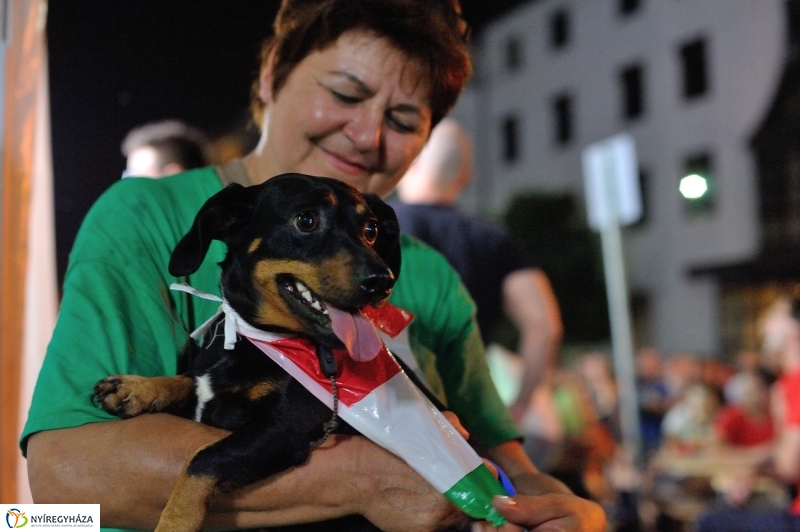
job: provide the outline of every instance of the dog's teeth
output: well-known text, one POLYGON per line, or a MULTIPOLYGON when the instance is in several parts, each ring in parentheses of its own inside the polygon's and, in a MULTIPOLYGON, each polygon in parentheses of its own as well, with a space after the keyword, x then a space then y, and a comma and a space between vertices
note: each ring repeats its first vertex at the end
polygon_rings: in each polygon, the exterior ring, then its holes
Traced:
POLYGON ((319 302, 315 300, 315 301, 312 302, 312 307, 316 309, 321 311, 323 310, 319 302))
POLYGON ((313 298, 310 292, 306 290, 307 291, 302 291, 301 294, 304 299, 309 302, 313 302, 313 298))
POLYGON ((302 282, 296 280, 295 283, 297 289, 302 292, 306 291, 310 291, 309 290, 302 282))

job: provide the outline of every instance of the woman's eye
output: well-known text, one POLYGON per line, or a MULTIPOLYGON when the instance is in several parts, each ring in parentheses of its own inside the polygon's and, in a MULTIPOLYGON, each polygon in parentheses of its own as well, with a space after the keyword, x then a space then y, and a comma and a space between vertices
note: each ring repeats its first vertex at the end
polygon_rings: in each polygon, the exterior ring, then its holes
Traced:
POLYGON ((365 224, 364 231, 364 237, 366 241, 370 244, 374 244, 377 239, 378 235, 378 223, 374 220, 370 220, 365 224))
POLYGON ((390 112, 387 116, 387 120, 391 128, 398 132, 405 133, 410 133, 416 131, 416 126, 411 124, 406 123, 395 116, 390 112))
POLYGON ((319 225, 319 217, 317 213, 312 211, 306 211, 295 216, 294 223, 295 227, 302 232, 311 232, 317 229, 319 225))
POLYGON ((334 90, 331 90, 331 92, 336 99, 345 104, 350 105, 358 103, 361 101, 361 98, 354 96, 350 96, 334 90))

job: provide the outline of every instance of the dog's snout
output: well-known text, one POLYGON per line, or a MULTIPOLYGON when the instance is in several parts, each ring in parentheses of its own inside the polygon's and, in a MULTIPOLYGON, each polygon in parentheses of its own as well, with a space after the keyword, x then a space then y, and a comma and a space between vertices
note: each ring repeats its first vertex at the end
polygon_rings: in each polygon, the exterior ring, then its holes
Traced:
POLYGON ((371 274, 361 281, 360 285, 361 290, 372 299, 377 301, 388 296, 395 282, 395 277, 388 269, 384 272, 376 273, 371 274))

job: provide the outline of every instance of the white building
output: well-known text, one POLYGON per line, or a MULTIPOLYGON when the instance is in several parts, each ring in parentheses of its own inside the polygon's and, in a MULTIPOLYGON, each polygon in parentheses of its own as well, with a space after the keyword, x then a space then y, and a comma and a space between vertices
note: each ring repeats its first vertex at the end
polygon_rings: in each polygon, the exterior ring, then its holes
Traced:
POLYGON ((786 58, 787 25, 784 0, 537 0, 518 8, 486 27, 475 47, 476 78, 454 113, 471 129, 478 145, 473 195, 465 197, 464 205, 476 211, 501 211, 516 192, 524 190, 583 193, 581 150, 589 144, 624 131, 635 137, 645 193, 646 222, 625 231, 628 274, 630 289, 647 297, 647 338, 638 338, 665 351, 719 352, 719 289, 714 278, 689 276, 689 269, 697 265, 743 261, 759 252, 759 231, 756 175, 749 141, 774 98, 786 58), (709 176, 711 201, 699 204, 686 201, 678 192, 679 179, 692 171, 709 176))

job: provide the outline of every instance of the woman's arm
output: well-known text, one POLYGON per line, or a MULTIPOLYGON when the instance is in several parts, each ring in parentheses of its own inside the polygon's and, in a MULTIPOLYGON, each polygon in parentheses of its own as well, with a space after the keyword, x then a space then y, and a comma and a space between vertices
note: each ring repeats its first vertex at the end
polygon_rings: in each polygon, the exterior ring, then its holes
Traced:
MULTIPOLYGON (((125 420, 89 424, 73 428, 40 432, 31 436, 28 445, 28 469, 34 500, 39 503, 101 503, 103 527, 153 529, 182 468, 199 447, 225 437, 225 431, 165 414, 151 414, 125 420)), ((306 464, 228 495, 219 496, 212 503, 205 525, 212 528, 253 527, 312 521, 359 513, 386 531, 430 530, 463 518, 451 504, 404 463, 386 451, 361 437, 335 436, 323 446, 314 451, 306 464)))
POLYGON ((497 463, 509 477, 516 489, 521 493, 529 495, 540 495, 553 493, 572 494, 568 487, 554 478, 538 471, 528 457, 518 441, 512 440, 488 449, 487 453, 490 459, 497 463))

